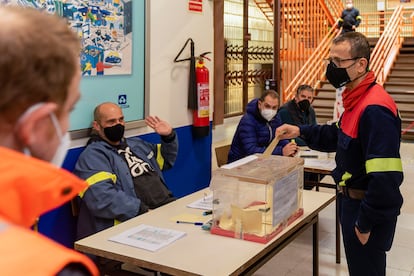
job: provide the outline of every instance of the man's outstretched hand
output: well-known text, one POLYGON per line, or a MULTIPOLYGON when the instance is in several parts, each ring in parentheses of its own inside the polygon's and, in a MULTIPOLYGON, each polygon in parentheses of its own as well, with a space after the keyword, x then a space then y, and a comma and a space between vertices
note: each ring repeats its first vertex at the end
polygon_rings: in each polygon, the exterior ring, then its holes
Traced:
POLYGON ((160 119, 159 117, 155 116, 149 116, 145 118, 145 120, 146 124, 153 129, 160 135, 165 136, 170 135, 172 132, 172 128, 169 123, 160 119))

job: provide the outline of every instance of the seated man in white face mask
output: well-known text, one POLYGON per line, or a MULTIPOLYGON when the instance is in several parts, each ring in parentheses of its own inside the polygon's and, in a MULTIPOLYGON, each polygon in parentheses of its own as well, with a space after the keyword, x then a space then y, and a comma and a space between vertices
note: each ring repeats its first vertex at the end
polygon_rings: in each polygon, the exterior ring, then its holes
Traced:
MULTIPOLYGON (((246 112, 241 119, 235 133, 229 153, 228 158, 229 163, 250 155, 257 153, 263 153, 275 137, 275 129, 281 125, 280 121, 276 116, 277 110, 279 107, 279 96, 277 92, 273 90, 266 90, 260 98, 256 98, 249 102, 246 108, 246 112)), ((273 155, 294 156, 298 149, 296 143, 285 140, 280 140, 272 153, 273 155)))

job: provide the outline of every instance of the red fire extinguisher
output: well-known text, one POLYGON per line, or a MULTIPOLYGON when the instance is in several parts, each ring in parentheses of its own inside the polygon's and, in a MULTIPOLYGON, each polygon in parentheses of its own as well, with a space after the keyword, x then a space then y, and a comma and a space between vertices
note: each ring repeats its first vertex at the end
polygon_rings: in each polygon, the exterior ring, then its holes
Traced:
POLYGON ((197 137, 203 137, 209 135, 209 126, 210 124, 209 117, 209 71, 204 63, 204 58, 207 58, 203 54, 198 57, 196 65, 196 83, 197 93, 196 97, 197 101, 197 108, 193 110, 193 134, 197 137))

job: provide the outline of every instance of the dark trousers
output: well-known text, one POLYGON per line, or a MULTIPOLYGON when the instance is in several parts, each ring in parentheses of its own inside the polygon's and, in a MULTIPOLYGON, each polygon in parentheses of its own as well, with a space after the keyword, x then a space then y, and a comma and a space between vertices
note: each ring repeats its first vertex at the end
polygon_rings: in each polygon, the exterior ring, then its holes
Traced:
POLYGON ((341 194, 338 195, 340 220, 342 229, 343 239, 349 273, 352 276, 362 276, 385 275, 386 269, 386 251, 390 250, 393 241, 397 219, 398 218, 392 218, 374 226, 372 229, 368 242, 364 245, 361 244, 355 233, 355 223, 359 210, 361 201, 352 199, 341 194))

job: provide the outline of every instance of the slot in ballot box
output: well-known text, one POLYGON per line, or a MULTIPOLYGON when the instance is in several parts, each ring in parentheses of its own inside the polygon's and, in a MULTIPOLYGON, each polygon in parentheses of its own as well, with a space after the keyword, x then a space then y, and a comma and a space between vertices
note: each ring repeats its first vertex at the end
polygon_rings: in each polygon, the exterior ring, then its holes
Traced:
POLYGON ((213 213, 211 233, 224 236, 257 242, 266 243, 292 222, 303 214, 303 168, 304 162, 302 158, 255 154, 226 165, 214 171, 210 184, 210 188, 213 193, 213 213))

